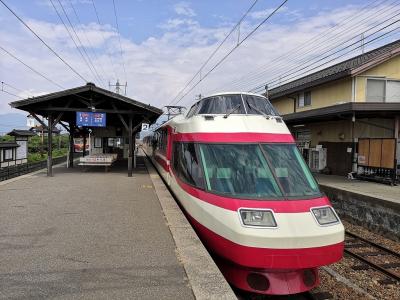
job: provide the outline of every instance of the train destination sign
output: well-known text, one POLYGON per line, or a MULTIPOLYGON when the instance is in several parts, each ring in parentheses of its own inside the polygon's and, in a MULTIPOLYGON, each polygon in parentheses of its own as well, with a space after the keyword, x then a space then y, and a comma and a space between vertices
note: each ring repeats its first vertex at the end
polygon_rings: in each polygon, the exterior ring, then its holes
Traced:
POLYGON ((106 127, 106 115, 105 113, 91 112, 76 112, 76 124, 77 126, 96 127, 106 127))

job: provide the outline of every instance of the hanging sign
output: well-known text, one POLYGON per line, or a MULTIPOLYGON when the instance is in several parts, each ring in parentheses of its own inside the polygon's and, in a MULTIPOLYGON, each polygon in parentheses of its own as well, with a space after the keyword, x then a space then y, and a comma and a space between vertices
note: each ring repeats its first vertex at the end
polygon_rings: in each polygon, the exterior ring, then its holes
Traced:
POLYGON ((147 123, 142 123, 142 126, 141 131, 148 131, 149 129, 149 124, 147 123))
POLYGON ((76 112, 76 125, 78 126, 93 127, 106 127, 106 114, 104 113, 90 112, 76 112))

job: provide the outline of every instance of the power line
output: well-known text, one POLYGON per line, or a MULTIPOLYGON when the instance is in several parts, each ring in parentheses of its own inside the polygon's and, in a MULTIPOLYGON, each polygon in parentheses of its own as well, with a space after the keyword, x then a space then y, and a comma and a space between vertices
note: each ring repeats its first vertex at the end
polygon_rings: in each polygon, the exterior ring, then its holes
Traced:
MULTIPOLYGON (((299 61, 295 58, 290 59, 286 62, 281 63, 276 59, 277 63, 274 68, 270 67, 270 68, 267 67, 263 72, 259 73, 258 78, 261 78, 263 74, 267 73, 268 71, 273 74, 277 73, 279 71, 283 68, 287 70, 290 66, 290 68, 297 68, 303 65, 308 64, 315 59, 317 59, 322 55, 314 57, 310 59, 307 57, 299 61), (292 62, 297 64, 288 64, 292 62)), ((359 37, 359 33, 358 33, 346 40, 336 40, 336 44, 340 42, 340 45, 329 48, 331 45, 325 46, 321 44, 301 55, 304 56, 308 54, 312 54, 313 51, 318 50, 324 54, 321 55, 327 54, 359 37)), ((363 34, 381 25, 400 14, 399 11, 396 11, 396 15, 393 15, 381 22, 377 23, 373 23, 370 28, 360 33, 363 34)), ((253 76, 254 80, 249 80, 247 82, 243 82, 238 86, 242 87, 247 86, 252 82, 258 79, 253 76)), ((283 73, 276 77, 280 82, 282 78, 287 73, 283 73)), ((337 51, 328 55, 331 56, 337 53, 337 51)), ((356 26, 355 29, 360 26, 356 26)), ((335 37, 331 37, 332 40, 335 37)), ((267 80, 263 80, 264 83, 267 80)), ((357 43, 358 41, 354 43, 353 44, 357 43)))
MULTIPOLYGON (((87 43, 88 43, 89 47, 90 51, 91 49, 92 54, 99 63, 99 66, 103 75, 107 74, 107 71, 106 73, 102 63, 101 64, 101 60, 98 55, 93 49, 94 48, 93 45, 87 35, 84 29, 83 31, 82 31, 87 43)), ((78 23, 83 24, 78 14, 77 10, 76 10, 72 0, 69 0, 69 3, 71 7, 78 22, 78 23)))
POLYGON ((89 82, 77 71, 67 62, 54 50, 32 29, 9 7, 3 0, 0 0, 0 1, 16 18, 30 31, 42 42, 45 46, 71 70, 85 82, 89 82))
MULTIPOLYGON (((291 72, 291 71, 284 73, 285 76, 280 75, 263 84, 251 89, 250 91, 253 91, 274 83, 282 79, 282 77, 287 77, 295 74, 302 70, 306 69, 315 64, 324 60, 353 46, 358 43, 358 41, 338 50, 331 54, 327 55, 304 67, 305 68, 298 69, 299 66, 296 66, 296 71, 291 72)), ((357 49, 376 40, 381 37, 386 35, 398 29, 396 29, 389 31, 386 33, 365 43, 362 45, 350 50, 350 51, 321 64, 306 71, 291 77, 285 79, 285 83, 297 77, 326 64, 344 56, 357 49)), ((377 33, 391 26, 396 23, 400 22, 400 19, 389 24, 365 37, 368 38, 377 33)), ((302 64, 301 66, 306 64, 302 64)))
POLYGON ((203 80, 214 70, 225 61, 225 59, 229 57, 240 45, 250 37, 268 20, 289 0, 285 0, 276 8, 265 18, 249 33, 239 42, 238 42, 236 46, 232 49, 220 60, 205 74, 203 78, 202 78, 193 86, 181 97, 179 99, 175 104, 179 103, 186 95, 190 92, 203 80))
POLYGON ((35 69, 24 62, 19 58, 14 55, 7 50, 1 46, 0 47, 1 51, 2 50, 10 56, 22 64, 33 72, 35 73, 46 80, 50 82, 58 87, 62 89, 64 89, 64 87, 60 85, 51 79, 44 75, 40 72, 35 69))
MULTIPOLYGON (((96 6, 94 0, 91 0, 92 4, 97 20, 98 23, 101 28, 101 25, 102 26, 96 6)), ((109 54, 107 56, 110 62, 110 64, 113 70, 115 77, 115 79, 118 79, 118 76, 116 71, 115 70, 115 64, 112 60, 112 59, 109 54)), ((103 42, 106 42, 106 40, 103 32, 100 27, 100 30, 102 36, 103 42)), ((106 50, 107 53, 107 48, 105 48, 106 50)))
POLYGON ((118 37, 120 49, 120 53, 122 61, 123 71, 124 71, 125 81, 127 81, 127 77, 126 72, 124 59, 122 47, 120 36, 121 36, 119 28, 117 13, 116 11, 115 0, 111 1, 113 2, 114 13, 115 17, 116 25, 118 33, 118 37))
POLYGON ((64 27, 74 44, 76 49, 80 55, 82 59, 94 77, 95 79, 96 77, 96 76, 88 63, 81 50, 77 44, 71 33, 61 16, 54 4, 52 0, 50 0, 51 3, 58 17, 64 26, 64 27))
POLYGON ((178 97, 193 81, 197 76, 197 75, 201 73, 203 69, 207 64, 214 56, 222 46, 235 30, 239 27, 241 23, 256 4, 259 0, 255 0, 253 3, 247 10, 240 19, 233 27, 230 31, 214 50, 204 63, 202 65, 200 68, 194 75, 178 93, 171 102, 171 103, 175 101, 178 97))
POLYGON ((14 86, 3 81, 1 81, 2 87, 3 90, 3 86, 8 86, 8 87, 13 89, 19 92, 24 92, 24 91, 18 88, 17 88, 14 86))
MULTIPOLYGON (((377 17, 387 12, 388 9, 392 9, 394 7, 385 7, 376 11, 372 11, 370 16, 368 11, 365 13, 360 13, 376 3, 376 2, 380 2, 371 9, 374 9, 388 0, 383 1, 375 1, 359 9, 359 14, 344 18, 333 26, 314 36, 306 41, 283 54, 270 60, 270 62, 259 67, 255 70, 240 78, 231 82, 229 87, 245 86, 256 80, 268 72, 273 73, 288 65, 289 62, 298 62, 297 56, 290 60, 283 63, 281 59, 287 57, 291 54, 300 53, 301 49, 312 48, 301 54, 303 56, 308 54, 312 54, 315 50, 320 49, 325 52, 324 50, 330 48, 326 44, 318 40, 327 40, 327 42, 332 41, 337 44, 341 34, 350 30, 347 28, 343 28, 352 21, 366 14, 366 17, 358 21, 358 25, 349 24, 352 26, 351 31, 365 23, 368 23, 371 17, 377 17), (344 29, 331 36, 326 33, 330 32, 334 32, 342 28, 344 29), (317 42, 319 43, 315 46, 314 46, 317 42)), ((397 0, 388 5, 393 5, 397 0)), ((335 48, 335 47, 328 50, 328 52, 335 48)), ((215 89, 211 91, 218 90, 215 89)))
POLYGON ((97 77, 99 79, 99 83, 105 86, 103 79, 101 77, 97 71, 85 48, 82 43, 76 31, 74 26, 71 21, 61 1, 59 0, 57 0, 66 18, 74 33, 76 37, 78 42, 82 48, 83 51, 87 58, 87 60, 89 64, 93 70, 97 77))
POLYGON ((3 89, 1 89, 1 92, 5 93, 18 98, 23 99, 22 97, 15 94, 7 91, 3 89))

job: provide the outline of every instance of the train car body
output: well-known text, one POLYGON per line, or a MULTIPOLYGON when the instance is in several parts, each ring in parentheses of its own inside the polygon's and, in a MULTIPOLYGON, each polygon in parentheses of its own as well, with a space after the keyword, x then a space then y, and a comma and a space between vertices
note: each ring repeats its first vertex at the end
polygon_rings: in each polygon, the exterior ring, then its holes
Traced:
POLYGON ((146 138, 143 147, 182 206, 189 220, 203 242, 215 258, 226 279, 233 285, 243 290, 266 294, 292 294, 307 291, 319 284, 318 267, 339 261, 343 254, 344 228, 326 196, 322 194, 296 146, 293 138, 284 122, 266 98, 248 93, 224 93, 205 98, 194 104, 187 114, 174 117, 157 129, 154 136, 146 138))

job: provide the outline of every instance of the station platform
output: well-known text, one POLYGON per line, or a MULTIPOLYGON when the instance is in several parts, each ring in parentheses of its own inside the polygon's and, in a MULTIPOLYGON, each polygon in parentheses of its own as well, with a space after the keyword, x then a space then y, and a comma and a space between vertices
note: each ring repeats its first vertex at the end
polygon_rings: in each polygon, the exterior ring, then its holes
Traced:
POLYGON ((0 299, 193 299, 202 297, 196 297, 186 271, 175 242, 167 223, 151 178, 145 165, 145 157, 138 157, 137 164, 133 177, 126 177, 126 163, 114 166, 109 172, 105 173, 103 168, 93 168, 84 171, 78 167, 71 169, 60 167, 54 168, 54 177, 46 177, 45 171, 0 184, 0 299))
POLYGON ((324 186, 328 186, 359 194, 368 196, 383 200, 392 202, 400 204, 400 186, 392 186, 380 183, 373 182, 360 180, 355 179, 351 180, 343 176, 330 175, 318 174, 314 174, 319 184, 324 186))
POLYGON ((386 236, 392 239, 400 241, 400 186, 392 186, 373 182, 358 180, 357 179, 351 180, 344 177, 332 175, 314 174, 322 191, 328 196, 339 215, 351 222, 368 228, 371 230, 386 236))

